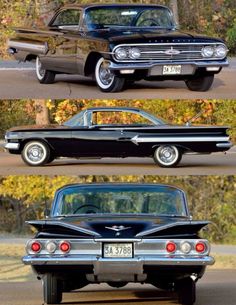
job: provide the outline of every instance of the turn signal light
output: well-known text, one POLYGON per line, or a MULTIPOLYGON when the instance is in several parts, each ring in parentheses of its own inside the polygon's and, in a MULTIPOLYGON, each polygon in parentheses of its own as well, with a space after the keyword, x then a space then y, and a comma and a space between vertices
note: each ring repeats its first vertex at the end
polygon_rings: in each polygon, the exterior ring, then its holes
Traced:
POLYGON ((196 251, 200 253, 201 253, 205 252, 206 248, 206 247, 205 243, 201 242, 198 242, 195 246, 196 251))
POLYGON ((176 250, 176 244, 173 242, 168 242, 166 245, 166 250, 170 253, 174 253, 176 250))
POLYGON ((33 242, 32 242, 31 246, 31 250, 36 253, 38 253, 41 249, 41 244, 39 242, 35 241, 33 242))
POLYGON ((65 241, 64 241, 62 242, 61 242, 59 247, 62 252, 66 253, 70 251, 71 246, 69 242, 65 241))

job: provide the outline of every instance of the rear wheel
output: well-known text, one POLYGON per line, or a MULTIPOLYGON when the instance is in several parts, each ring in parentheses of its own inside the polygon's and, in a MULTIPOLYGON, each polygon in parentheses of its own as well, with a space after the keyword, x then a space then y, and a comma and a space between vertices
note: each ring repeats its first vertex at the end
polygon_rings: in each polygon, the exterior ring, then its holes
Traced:
POLYGON ((117 77, 109 68, 108 63, 103 59, 105 58, 99 58, 99 59, 96 64, 95 71, 95 79, 97 84, 101 91, 106 92, 117 92, 121 91, 124 87, 125 83, 125 79, 120 77, 117 77))
POLYGON ((214 79, 214 75, 209 75, 205 76, 200 76, 193 79, 187 80, 185 82, 189 90, 194 91, 198 91, 203 92, 208 91, 211 87, 213 83, 214 79))
POLYGON ((27 165, 34 166, 38 166, 46 164, 50 159, 50 149, 47 144, 40 141, 31 141, 27 143, 26 143, 21 153, 21 156, 23 160, 27 165))
POLYGON ((46 84, 50 84, 54 83, 55 77, 55 72, 47 70, 42 68, 42 64, 39 57, 37 57, 36 60, 36 74, 38 79, 40 83, 46 84))
POLYGON ((47 304, 57 304, 61 302, 62 300, 62 285, 61 281, 57 279, 54 275, 50 274, 46 274, 43 279, 43 288, 44 302, 47 304))
POLYGON ((181 161, 182 155, 180 151, 176 146, 172 145, 161 145, 155 150, 154 155, 153 157, 155 162, 161 167, 175 167, 181 161))
POLYGON ((185 305, 192 305, 195 303, 196 297, 196 284, 193 280, 192 278, 188 277, 177 282, 177 286, 178 298, 180 304, 185 305))

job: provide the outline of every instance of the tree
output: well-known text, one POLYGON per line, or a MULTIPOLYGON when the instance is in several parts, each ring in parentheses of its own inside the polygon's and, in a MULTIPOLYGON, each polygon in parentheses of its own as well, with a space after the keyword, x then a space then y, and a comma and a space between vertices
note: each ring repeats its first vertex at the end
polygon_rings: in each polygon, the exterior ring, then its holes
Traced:
POLYGON ((178 7, 178 1, 176 0, 170 0, 170 6, 173 12, 176 23, 179 24, 179 20, 178 7))
POLYGON ((36 119, 36 124, 41 125, 48 125, 50 122, 49 115, 49 111, 45 100, 35 100, 34 105, 35 105, 36 119))

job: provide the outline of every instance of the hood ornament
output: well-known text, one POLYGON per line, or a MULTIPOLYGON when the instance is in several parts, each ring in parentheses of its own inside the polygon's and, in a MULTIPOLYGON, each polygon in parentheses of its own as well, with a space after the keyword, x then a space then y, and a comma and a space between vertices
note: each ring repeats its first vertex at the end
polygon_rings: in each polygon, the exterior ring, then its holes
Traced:
POLYGON ((118 232, 130 229, 132 227, 126 227, 122 225, 119 226, 115 225, 111 227, 105 227, 105 228, 113 231, 118 232))

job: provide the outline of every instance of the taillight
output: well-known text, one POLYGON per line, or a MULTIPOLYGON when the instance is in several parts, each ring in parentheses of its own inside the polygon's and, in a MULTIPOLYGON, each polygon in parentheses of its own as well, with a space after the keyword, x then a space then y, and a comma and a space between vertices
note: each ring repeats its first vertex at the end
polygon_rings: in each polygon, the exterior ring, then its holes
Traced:
POLYGON ((37 241, 35 241, 31 243, 31 250, 36 253, 40 252, 41 248, 41 244, 37 241))
POLYGON ((167 242, 166 247, 167 252, 172 253, 174 253, 176 251, 176 247, 177 248, 175 243, 173 242, 167 242))
POLYGON ((195 244, 195 249, 198 253, 202 253, 206 251, 206 244, 203 242, 197 242, 196 246, 195 244))
POLYGON ((49 253, 54 253, 56 251, 57 247, 57 246, 53 241, 49 241, 49 243, 48 241, 45 247, 46 249, 49 253))
POLYGON ((180 250, 185 254, 187 254, 191 251, 192 247, 190 243, 186 241, 185 241, 181 243, 180 246, 180 250))
POLYGON ((65 241, 64 241, 60 243, 59 247, 62 252, 66 253, 70 251, 71 246, 69 242, 65 241))

